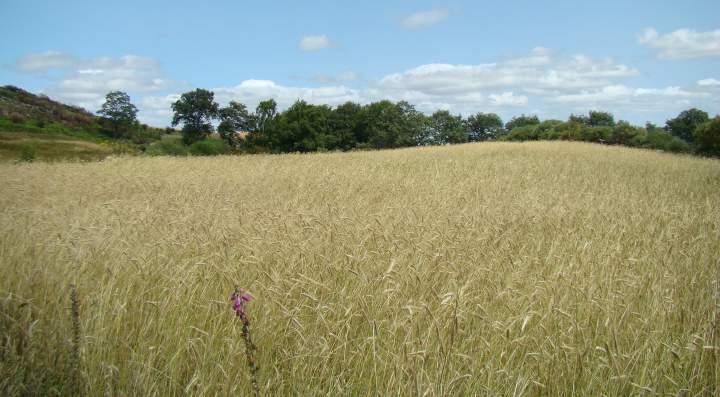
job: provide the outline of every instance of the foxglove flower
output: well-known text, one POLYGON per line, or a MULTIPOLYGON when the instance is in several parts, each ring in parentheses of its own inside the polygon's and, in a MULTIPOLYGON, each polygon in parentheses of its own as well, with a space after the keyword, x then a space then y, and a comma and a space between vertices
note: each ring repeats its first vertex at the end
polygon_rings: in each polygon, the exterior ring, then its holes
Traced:
POLYGON ((252 295, 248 292, 241 288, 235 291, 232 295, 231 300, 233 304, 233 310, 236 312, 237 316, 243 316, 245 313, 245 309, 244 304, 252 300, 252 295))

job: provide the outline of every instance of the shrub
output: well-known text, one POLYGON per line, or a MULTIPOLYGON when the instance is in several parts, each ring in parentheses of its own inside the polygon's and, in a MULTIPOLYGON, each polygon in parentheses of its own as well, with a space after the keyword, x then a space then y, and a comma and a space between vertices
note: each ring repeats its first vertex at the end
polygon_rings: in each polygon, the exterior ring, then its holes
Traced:
POLYGON ((581 140, 582 136, 581 132, 583 127, 583 125, 577 122, 569 121, 570 122, 561 123, 555 126, 552 130, 548 132, 549 139, 576 140, 581 140))
POLYGON ((37 149, 35 145, 31 143, 26 143, 21 146, 20 159, 20 161, 27 162, 33 162, 36 158, 36 153, 37 149))
POLYGON ((670 152, 679 153, 684 153, 690 151, 690 147, 688 143, 681 139, 677 137, 671 137, 670 141, 666 143, 665 147, 662 149, 670 152))
POLYGON ((160 155, 164 155, 183 156, 189 154, 188 147, 182 143, 182 138, 176 135, 166 135, 160 141, 153 143, 147 147, 146 152, 147 154, 155 156, 160 155))
POLYGON ((511 130, 509 134, 506 135, 502 138, 505 140, 515 141, 519 141, 536 140, 538 135, 535 132, 537 125, 522 125, 524 126, 517 127, 511 130))
POLYGON ((208 139, 196 142, 189 146, 189 151, 191 155, 198 156, 210 156, 226 154, 230 153, 230 148, 225 141, 213 139, 208 139))
POLYGON ((25 121, 26 120, 24 116, 18 113, 13 113, 9 115, 9 118, 13 123, 18 124, 23 124, 25 121))
POLYGON ((635 147, 647 147, 647 133, 645 129, 639 128, 635 128, 635 135, 631 137, 627 143, 628 146, 635 147))
POLYGON ((129 133, 129 137, 132 142, 136 144, 145 144, 153 142, 160 140, 163 136, 163 130, 158 129, 146 128, 137 128, 129 133))
POLYGON ((537 139, 550 139, 551 133, 554 128, 559 125, 563 123, 562 121, 558 120, 547 120, 540 123, 537 127, 534 133, 537 137, 537 139))
POLYGON ((613 143, 622 144, 627 144, 634 138, 641 133, 641 129, 633 126, 629 123, 625 121, 619 121, 615 126, 613 130, 612 139, 613 143))
POLYGON ((720 156, 720 116, 717 116, 710 121, 698 126, 694 133, 694 136, 698 152, 714 156, 720 156))
POLYGON ((604 126, 584 126, 581 131, 581 140, 591 142, 608 141, 612 138, 612 127, 604 126))

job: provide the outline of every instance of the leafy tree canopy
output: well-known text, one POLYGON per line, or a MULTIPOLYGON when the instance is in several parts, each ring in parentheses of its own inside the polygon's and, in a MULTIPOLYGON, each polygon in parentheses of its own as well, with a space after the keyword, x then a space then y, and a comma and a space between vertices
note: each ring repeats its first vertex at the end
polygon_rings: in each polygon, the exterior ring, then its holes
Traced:
POLYGON ((184 144, 191 144, 206 138, 213 130, 212 120, 218 116, 219 110, 219 106, 214 100, 214 93, 204 89, 197 89, 181 95, 180 99, 172 104, 172 109, 174 112, 172 123, 173 126, 183 123, 182 131, 184 144))
POLYGON ((709 117, 707 113, 701 110, 694 108, 681 112, 677 117, 666 121, 666 130, 672 134, 688 142, 693 142, 695 137, 695 131, 698 126, 709 121, 709 117))
POLYGON ((717 116, 710 121, 700 125, 696 130, 694 135, 695 141, 698 146, 698 151, 705 154, 716 156, 720 156, 720 116, 717 116))
POLYGON ((467 127, 469 134, 469 141, 483 141, 496 139, 498 134, 503 129, 503 124, 501 119, 496 113, 481 113, 483 112, 470 116, 467 120, 467 127))
POLYGON ((217 129, 221 137, 232 147, 237 147, 240 143, 237 131, 249 131, 254 128, 255 121, 255 117, 248 112, 247 107, 243 104, 232 100, 227 107, 219 108, 218 115, 221 121, 217 129))
POLYGON ((505 125, 506 130, 510 131, 515 128, 524 126, 529 125, 533 125, 540 124, 540 120, 539 120, 538 116, 534 115, 531 116, 522 114, 522 115, 514 117, 509 121, 505 125))
POLYGON ((114 138, 126 137, 131 126, 137 121, 136 116, 138 111, 137 107, 130 102, 130 98, 127 93, 119 91, 114 91, 107 94, 105 101, 100 109, 97 113, 104 117, 111 124, 114 138))

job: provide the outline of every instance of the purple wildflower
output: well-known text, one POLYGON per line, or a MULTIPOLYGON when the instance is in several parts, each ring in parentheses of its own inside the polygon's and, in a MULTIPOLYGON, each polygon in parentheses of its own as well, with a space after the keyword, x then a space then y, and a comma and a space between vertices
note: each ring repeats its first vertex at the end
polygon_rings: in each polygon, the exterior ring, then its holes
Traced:
POLYGON ((245 310, 244 304, 252 300, 252 295, 248 292, 241 288, 232 293, 231 300, 233 303, 233 310, 236 312, 237 316, 244 316, 245 310))

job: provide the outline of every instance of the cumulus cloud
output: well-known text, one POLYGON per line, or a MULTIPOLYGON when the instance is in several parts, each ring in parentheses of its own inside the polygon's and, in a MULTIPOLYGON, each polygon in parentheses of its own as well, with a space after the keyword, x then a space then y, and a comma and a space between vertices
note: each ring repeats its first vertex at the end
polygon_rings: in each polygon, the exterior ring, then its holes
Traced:
POLYGON ((689 29, 680 29, 670 33, 664 34, 660 34, 653 28, 647 28, 638 38, 639 43, 641 44, 660 51, 659 56, 662 58, 675 59, 720 56, 720 29, 706 32, 699 32, 689 29))
POLYGON ((170 95, 154 96, 147 96, 141 99, 137 105, 139 110, 138 114, 138 118, 151 125, 156 126, 165 126, 170 124, 173 116, 171 105, 180 98, 180 94, 168 94, 170 95))
POLYGON ((438 8, 427 11, 416 12, 404 18, 401 23, 404 28, 409 29, 417 29, 431 26, 441 22, 448 18, 449 14, 447 9, 438 8))
POLYGON ((349 101, 359 102, 363 103, 367 101, 362 91, 341 86, 329 86, 317 88, 301 87, 296 87, 281 85, 269 80, 251 80, 244 81, 233 87, 221 87, 213 89, 219 102, 226 103, 232 100, 238 101, 246 104, 252 108, 259 102, 270 98, 275 99, 281 109, 288 107, 297 100, 303 100, 309 103, 336 105, 349 101))
POLYGON ((362 88, 350 88, 342 84, 357 77, 354 73, 323 77, 314 80, 324 85, 318 88, 285 85, 269 80, 246 80, 235 86, 214 88, 218 101, 223 104, 233 100, 243 102, 253 109, 260 100, 274 98, 283 110, 297 100, 303 100, 310 103, 336 105, 349 101, 364 103, 385 99, 411 102, 418 110, 428 113, 441 109, 466 114, 487 110, 502 112, 506 109, 527 107, 532 101, 534 110, 539 107, 559 112, 580 108, 598 107, 617 109, 653 109, 673 107, 684 101, 707 98, 707 94, 677 87, 655 88, 633 88, 621 84, 622 80, 637 75, 639 70, 607 58, 592 58, 584 55, 566 56, 557 55, 550 49, 539 47, 522 56, 504 59, 497 62, 471 65, 455 64, 431 64, 421 65, 402 72, 389 74, 371 82, 362 88))
POLYGON ((697 81, 697 85, 703 87, 716 87, 720 86, 720 80, 712 78, 706 78, 708 79, 704 79, 697 81))
POLYGON ((110 57, 101 57, 90 59, 80 59, 64 53, 51 51, 43 53, 27 55, 17 60, 16 65, 18 70, 25 72, 46 72, 50 70, 58 70, 62 73, 54 85, 46 89, 45 93, 58 100, 71 103, 93 111, 99 108, 108 92, 117 90, 140 93, 155 92, 171 88, 174 83, 164 78, 158 61, 151 58, 133 55, 128 55, 116 58, 110 57))
POLYGON ((318 35, 314 36, 306 36, 302 37, 299 43, 299 48, 305 51, 313 51, 327 48, 330 46, 330 42, 329 38, 325 35, 318 35))
POLYGON ((689 106, 693 100, 710 97, 707 93, 691 91, 674 86, 662 88, 633 88, 622 85, 610 85, 597 90, 561 95, 549 99, 555 102, 578 106, 582 108, 598 107, 606 109, 613 109, 630 108, 634 110, 657 110, 689 106))
MULTIPOLYGON (((421 111, 428 113, 441 109, 466 115, 480 111, 491 111, 507 115, 539 109, 554 115, 599 108, 614 111, 675 111, 681 106, 718 103, 715 87, 720 86, 720 81, 711 78, 700 80, 692 87, 637 88, 625 85, 625 80, 638 74, 639 70, 608 58, 592 58, 584 55, 564 56, 540 46, 524 55, 478 64, 426 64, 359 83, 360 76, 352 71, 331 75, 318 75, 307 85, 288 85, 266 79, 247 79, 236 85, 211 88, 218 102, 223 105, 232 100, 243 102, 252 110, 262 99, 274 98, 282 110, 298 100, 334 106, 350 101, 363 104, 383 99, 408 101, 421 111)), ((106 57, 84 60, 56 53, 48 60, 23 63, 27 72, 48 70, 49 65, 63 72, 54 85, 44 92, 52 97, 94 111, 100 106, 106 93, 113 90, 128 91, 140 110, 139 117, 143 122, 155 125, 168 125, 172 116, 171 105, 185 88, 165 78, 158 62, 151 58, 130 55, 113 58, 106 57)))
POLYGON ((390 74, 371 82, 365 88, 350 88, 343 85, 344 81, 351 81, 357 77, 353 72, 336 76, 323 76, 313 80, 326 85, 319 88, 288 86, 267 80, 247 80, 234 87, 222 87, 214 89, 218 100, 225 103, 231 100, 243 102, 253 108, 261 99, 274 98, 281 108, 289 107, 295 100, 301 99, 310 103, 335 105, 350 101, 365 103, 382 99, 411 102, 421 111, 428 112, 444 109, 467 114, 487 108, 496 110, 507 108, 527 106, 533 96, 541 101, 561 95, 577 94, 583 90, 598 90, 615 83, 621 79, 638 74, 637 70, 609 59, 596 59, 581 55, 569 57, 556 56, 547 48, 538 47, 526 55, 502 60, 498 62, 472 65, 442 64, 425 64, 402 72, 390 74))
POLYGON ((490 94, 489 97, 490 101, 493 105, 504 106, 504 105, 511 106, 522 106, 527 105, 528 101, 528 96, 517 96, 512 93, 514 92, 505 92, 501 94, 490 94))
POLYGON ((499 62, 473 65, 435 64, 422 65, 406 71, 385 76, 378 82, 378 86, 385 90, 415 91, 436 96, 464 94, 490 89, 519 88, 531 93, 539 94, 555 91, 564 91, 600 87, 610 84, 613 80, 638 74, 637 70, 622 64, 615 63, 612 59, 595 59, 580 55, 569 58, 552 57, 548 49, 536 48, 527 56, 510 59, 499 62))
POLYGON ((16 67, 19 71, 26 72, 46 72, 53 69, 64 69, 73 65, 76 61, 72 56, 56 51, 49 51, 39 54, 32 54, 19 58, 16 62, 16 67))

